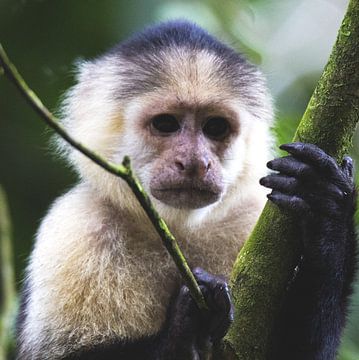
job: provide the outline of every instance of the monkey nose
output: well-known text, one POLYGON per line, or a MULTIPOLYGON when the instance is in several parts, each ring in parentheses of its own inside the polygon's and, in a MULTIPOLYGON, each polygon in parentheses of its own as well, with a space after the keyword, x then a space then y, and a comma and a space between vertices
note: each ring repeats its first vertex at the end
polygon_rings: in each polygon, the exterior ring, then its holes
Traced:
POLYGON ((180 173, 186 173, 186 175, 193 176, 204 177, 210 169, 211 167, 211 161, 204 158, 196 158, 194 159, 182 160, 178 160, 178 158, 175 162, 175 165, 177 169, 180 173))

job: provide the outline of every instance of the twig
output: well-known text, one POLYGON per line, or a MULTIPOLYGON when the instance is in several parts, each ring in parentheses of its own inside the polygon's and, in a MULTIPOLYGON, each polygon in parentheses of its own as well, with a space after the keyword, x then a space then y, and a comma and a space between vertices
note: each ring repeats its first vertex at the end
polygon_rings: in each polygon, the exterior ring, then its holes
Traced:
POLYGON ((164 245, 173 259, 185 283, 188 287, 192 296, 196 302, 199 308, 205 310, 207 306, 201 291, 175 238, 171 233, 166 224, 155 209, 149 197, 131 170, 130 161, 129 157, 124 158, 122 164, 115 164, 106 160, 99 154, 89 149, 81 143, 72 138, 66 131, 57 118, 46 108, 38 97, 28 86, 13 64, 11 62, 1 44, 0 45, 0 65, 3 69, 5 74, 9 79, 18 89, 29 104, 52 129, 71 145, 104 169, 113 174, 125 180, 140 203, 159 235, 164 245))

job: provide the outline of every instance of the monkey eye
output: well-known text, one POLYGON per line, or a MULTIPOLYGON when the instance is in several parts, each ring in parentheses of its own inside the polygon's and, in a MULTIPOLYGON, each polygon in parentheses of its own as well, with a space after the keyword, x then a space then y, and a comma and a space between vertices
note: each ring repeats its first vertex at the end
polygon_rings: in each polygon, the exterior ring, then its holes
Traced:
POLYGON ((180 125, 175 116, 170 114, 161 114, 157 115, 151 119, 151 126, 156 130, 161 133, 166 134, 174 133, 180 129, 180 125))
POLYGON ((220 140, 224 138, 229 134, 230 130, 230 125, 227 119, 223 117, 217 116, 208 119, 205 123, 202 128, 202 130, 205 135, 206 136, 215 140, 220 140))

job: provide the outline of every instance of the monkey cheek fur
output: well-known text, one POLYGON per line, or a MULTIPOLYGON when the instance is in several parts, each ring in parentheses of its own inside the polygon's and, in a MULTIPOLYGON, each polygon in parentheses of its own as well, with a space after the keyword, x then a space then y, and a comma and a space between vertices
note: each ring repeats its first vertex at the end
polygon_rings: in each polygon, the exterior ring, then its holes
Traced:
POLYGON ((182 188, 178 187, 176 188, 167 188, 151 189, 151 194, 158 200, 165 204, 170 206, 174 208, 183 209, 195 209, 202 208, 216 202, 220 199, 222 192, 220 189, 203 189, 192 187, 188 187, 182 188))

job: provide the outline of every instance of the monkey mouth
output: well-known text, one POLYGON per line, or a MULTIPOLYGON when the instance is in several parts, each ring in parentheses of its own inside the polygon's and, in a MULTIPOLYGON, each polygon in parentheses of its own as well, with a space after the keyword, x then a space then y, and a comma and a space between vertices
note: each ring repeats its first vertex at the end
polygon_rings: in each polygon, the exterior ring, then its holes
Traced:
POLYGON ((221 193, 220 189, 213 189, 209 187, 183 186, 176 186, 170 187, 166 186, 159 188, 151 188, 151 194, 158 200, 162 202, 175 208, 194 209, 201 208, 211 204, 219 200, 221 193))

